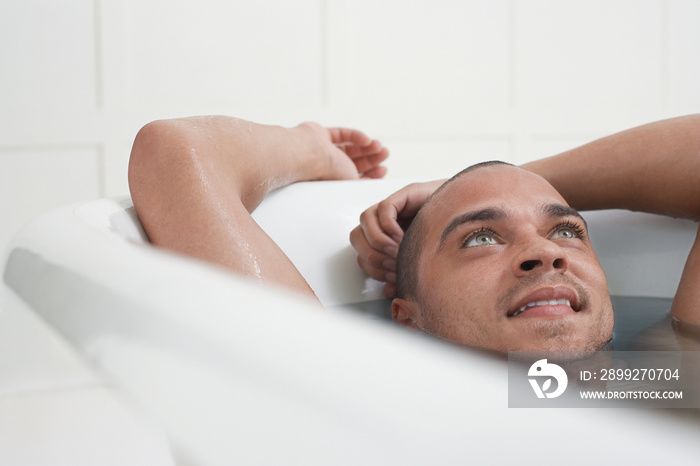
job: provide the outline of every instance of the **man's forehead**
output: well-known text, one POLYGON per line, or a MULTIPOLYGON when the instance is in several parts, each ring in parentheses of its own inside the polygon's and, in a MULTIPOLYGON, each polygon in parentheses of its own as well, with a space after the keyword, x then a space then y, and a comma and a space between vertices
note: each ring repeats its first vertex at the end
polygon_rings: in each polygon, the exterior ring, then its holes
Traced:
POLYGON ((499 199, 505 204, 510 204, 513 200, 538 199, 537 204, 557 203, 566 205, 567 203, 554 187, 540 176, 521 168, 509 165, 494 165, 484 167, 463 174, 446 184, 436 196, 436 205, 450 204, 449 208, 458 204, 464 209, 476 206, 481 203, 485 205, 497 203, 499 199))
POLYGON ((538 179, 546 182, 542 177, 532 172, 520 167, 508 164, 496 164, 483 166, 465 172, 456 177, 453 181, 454 185, 458 185, 467 182, 471 184, 478 183, 505 182, 506 180, 521 179, 526 179, 531 180, 538 179))
POLYGON ((568 205, 561 195, 545 180, 540 176, 515 166, 505 165, 497 165, 480 168, 464 174, 452 180, 437 194, 427 212, 426 219, 433 236, 437 233, 440 238, 444 229, 459 216, 469 216, 475 212, 502 212, 524 214, 529 213, 540 216, 545 206, 556 205, 568 208, 568 205))

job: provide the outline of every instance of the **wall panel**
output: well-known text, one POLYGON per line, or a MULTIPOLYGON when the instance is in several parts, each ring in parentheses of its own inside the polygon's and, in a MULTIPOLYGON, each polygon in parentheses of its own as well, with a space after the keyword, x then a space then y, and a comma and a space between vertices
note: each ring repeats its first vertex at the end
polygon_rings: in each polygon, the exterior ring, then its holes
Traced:
POLYGON ((342 86, 331 82, 331 101, 347 106, 354 118, 382 131, 394 134, 453 134, 488 127, 484 122, 494 117, 494 109, 506 109, 509 99, 509 55, 508 6, 505 0, 487 2, 473 1, 409 1, 400 3, 364 0, 345 3, 343 13, 332 17, 331 30, 342 29, 342 39, 332 43, 331 56, 335 57, 331 71, 333 77, 343 76, 342 86))
POLYGON ((0 226, 0 245, 4 251, 6 243, 21 225, 43 212, 66 204, 93 199, 100 195, 99 156, 99 149, 87 147, 64 148, 32 148, 0 149, 0 199, 2 199, 2 222, 0 226))
POLYGON ((700 19, 700 3, 695 0, 670 0, 669 25, 669 100, 672 107, 683 113, 700 112, 700 29, 697 24, 700 19))
POLYGON ((97 102, 96 57, 94 37, 94 13, 92 0, 80 0, 58 2, 51 0, 27 0, 27 1, 4 2, 0 19, 0 108, 4 112, 64 113, 68 109, 92 110, 97 102))
POLYGON ((479 162, 490 160, 500 160, 509 161, 511 157, 511 145, 509 141, 483 141, 473 140, 451 141, 438 140, 436 141, 425 141, 397 142, 385 141, 390 148, 390 158, 387 163, 388 172, 387 177, 394 179, 410 179, 418 177, 425 180, 448 178, 470 165, 479 162), (415 166, 423 168, 418 175, 415 166))
POLYGON ((533 0, 525 2, 515 2, 516 54, 516 104, 527 112, 527 119, 532 126, 541 121, 538 131, 567 131, 578 126, 584 130, 610 126, 621 120, 628 120, 630 115, 653 114, 663 103, 663 96, 662 21, 664 9, 662 0, 581 0, 562 2, 554 0, 533 0))
POLYGON ((125 52, 127 92, 131 105, 153 108, 166 108, 224 103, 232 107, 236 104, 286 105, 322 101, 322 60, 320 3, 315 0, 288 2, 281 0, 267 2, 212 0, 186 1, 152 0, 147 2, 132 0, 126 10, 125 52))

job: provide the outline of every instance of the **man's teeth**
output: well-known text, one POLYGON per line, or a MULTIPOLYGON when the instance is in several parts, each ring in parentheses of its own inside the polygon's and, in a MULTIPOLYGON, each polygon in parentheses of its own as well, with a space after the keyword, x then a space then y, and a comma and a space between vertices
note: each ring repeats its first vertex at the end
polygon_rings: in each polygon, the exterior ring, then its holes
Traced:
POLYGON ((570 306, 570 301, 567 299, 560 299, 556 300, 551 300, 531 302, 523 306, 510 316, 512 317, 516 316, 528 309, 533 307, 549 305, 565 305, 570 306))

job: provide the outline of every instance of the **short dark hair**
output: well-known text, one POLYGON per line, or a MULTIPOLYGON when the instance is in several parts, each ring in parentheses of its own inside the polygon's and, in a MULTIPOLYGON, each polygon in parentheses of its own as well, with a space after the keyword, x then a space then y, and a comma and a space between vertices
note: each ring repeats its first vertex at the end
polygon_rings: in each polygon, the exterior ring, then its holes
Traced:
POLYGON ((474 164, 457 173, 440 186, 429 198, 420 209, 407 229, 401 242, 397 256, 396 274, 397 298, 418 300, 418 261, 423 248, 427 225, 426 208, 438 193, 455 180, 467 173, 482 168, 495 165, 513 165, 509 163, 497 160, 491 160, 474 164))

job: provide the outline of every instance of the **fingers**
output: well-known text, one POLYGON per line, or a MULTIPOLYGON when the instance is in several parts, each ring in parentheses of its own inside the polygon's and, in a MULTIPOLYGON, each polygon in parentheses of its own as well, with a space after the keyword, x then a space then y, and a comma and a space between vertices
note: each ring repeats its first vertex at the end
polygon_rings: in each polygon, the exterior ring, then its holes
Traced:
POLYGON ((373 157, 377 158, 381 157, 381 154, 385 154, 384 159, 388 154, 388 150, 377 140, 372 140, 366 145, 362 146, 355 144, 337 144, 352 160, 356 159, 369 157, 373 157))
MULTIPOLYGON (((398 213, 403 205, 402 197, 389 198, 371 207, 361 214, 360 223, 350 234, 350 241, 358 254, 358 264, 372 278, 393 285, 396 281, 396 259, 400 242, 403 236, 403 231, 397 222, 398 213)), ((389 286, 384 292, 392 292, 393 287, 389 286)))
MULTIPOLYGON (((403 238, 404 232, 399 222, 410 221, 434 191, 445 181, 443 179, 430 182, 410 184, 362 213, 360 217, 360 224, 350 234, 351 243, 358 253, 358 264, 370 277, 386 283, 384 292, 387 297, 393 297, 396 292, 396 261, 399 245, 403 238)), ((370 174, 375 171, 379 174, 381 166, 366 174, 370 174)))
POLYGON ((399 244, 403 236, 403 231, 397 222, 398 210, 389 200, 385 200, 369 208, 361 214, 359 227, 371 248, 384 253, 392 257, 396 257, 399 244))
POLYGON ((370 169, 363 172, 361 178, 364 179, 379 179, 384 177, 387 172, 387 167, 380 165, 371 169, 370 169))
MULTIPOLYGON (((406 207, 406 198, 396 192, 395 194, 377 204, 376 218, 379 223, 379 229, 393 241, 393 244, 385 245, 383 247, 390 247, 394 245, 398 246, 403 238, 404 234, 404 230, 398 223, 399 216, 404 216, 406 207)), ((413 215, 415 213, 410 211, 409 215, 413 215)))
POLYGON ((390 298, 390 299, 396 297, 397 289, 397 287, 395 283, 386 283, 384 287, 384 293, 385 297, 390 298))
POLYGON ((369 146, 372 141, 371 138, 361 131, 347 128, 327 128, 331 137, 331 141, 335 144, 352 144, 361 147, 369 146))
POLYGON ((358 172, 364 178, 382 178, 386 172, 386 170, 375 170, 381 166, 381 163, 386 160, 389 154, 388 150, 386 148, 382 148, 379 152, 359 157, 350 157, 354 162, 358 172))
POLYGON ((350 234, 350 242, 358 253, 358 263, 368 276, 376 280, 388 283, 395 283, 396 279, 396 262, 395 255, 393 256, 384 251, 378 250, 371 246, 361 227, 357 226, 350 234))
POLYGON ((370 138, 364 133, 357 130, 345 128, 327 128, 331 137, 331 141, 353 161, 359 174, 364 178, 382 178, 387 171, 383 169, 377 169, 384 160, 388 157, 389 153, 387 149, 378 141, 370 138))

